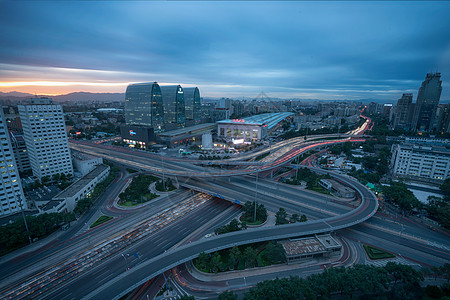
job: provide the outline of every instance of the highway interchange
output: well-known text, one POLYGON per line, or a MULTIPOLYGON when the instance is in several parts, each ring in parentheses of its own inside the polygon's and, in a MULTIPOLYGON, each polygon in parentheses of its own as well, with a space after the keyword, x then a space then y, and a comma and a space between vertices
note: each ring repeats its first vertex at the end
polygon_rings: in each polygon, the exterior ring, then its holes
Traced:
MULTIPOLYGON (((312 147, 322 147, 331 142, 320 139, 311 143, 296 139, 273 147, 270 151, 290 147, 275 163, 251 166, 238 169, 216 169, 197 166, 183 159, 174 160, 141 152, 122 151, 106 146, 71 144, 73 148, 106 156, 111 160, 158 173, 163 169, 166 175, 178 175, 178 182, 183 188, 142 208, 128 211, 117 210, 111 204, 131 175, 123 175, 106 195, 96 203, 96 207, 84 219, 94 219, 100 212, 117 217, 111 222, 94 230, 82 231, 83 221, 79 222, 65 235, 61 235, 57 242, 9 261, 4 259, 0 264, 4 273, 0 275, 0 297, 5 298, 26 298, 30 296, 48 299, 97 299, 116 298, 135 288, 164 271, 169 270, 195 257, 202 251, 209 252, 251 242, 292 237, 307 234, 333 231, 345 239, 354 251, 361 241, 375 245, 383 245, 411 261, 426 265, 439 265, 449 260, 448 237, 409 220, 382 213, 369 220, 376 212, 378 205, 375 195, 356 181, 344 175, 332 174, 335 178, 350 185, 361 194, 360 202, 342 203, 330 197, 303 190, 267 179, 260 178, 258 189, 258 200, 272 212, 283 206, 289 213, 306 213, 311 222, 242 231, 201 240, 204 234, 236 217, 239 211, 233 203, 255 200, 255 173, 276 168, 312 147), (181 207, 185 207, 187 213, 173 219, 154 215, 165 210, 173 214, 181 207), (74 264, 79 257, 84 257, 82 273, 76 271, 79 267, 74 264), (154 230, 148 230, 152 217, 155 222, 161 219, 168 220, 163 224, 152 224, 154 230), (215 179, 204 179, 207 174, 215 179), (132 232, 141 232, 139 238, 132 232), (70 274, 61 273, 61 268, 70 274), (219 197, 213 198, 207 194, 219 197)), ((360 251, 350 252, 346 264, 365 261, 360 251)), ((201 293, 198 287, 191 291, 185 279, 185 289, 201 297, 211 295, 211 286, 201 293)), ((272 273, 264 276, 250 276, 246 285, 270 278, 272 273)), ((219 282, 213 289, 217 291, 233 287, 233 280, 225 285, 219 282)), ((236 280, 236 289, 242 288, 242 281, 236 280)), ((287 273, 292 274, 303 271, 299 269, 287 273)), ((342 143, 348 139, 338 139, 342 143)))

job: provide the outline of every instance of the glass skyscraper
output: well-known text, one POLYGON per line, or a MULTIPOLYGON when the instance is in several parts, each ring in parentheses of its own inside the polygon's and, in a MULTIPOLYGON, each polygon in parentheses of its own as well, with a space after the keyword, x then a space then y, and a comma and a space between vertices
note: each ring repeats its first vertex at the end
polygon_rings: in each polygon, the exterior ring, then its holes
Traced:
POLYGON ((184 92, 185 110, 186 120, 194 120, 194 125, 200 124, 201 118, 201 111, 200 95, 199 90, 196 86, 191 88, 183 88, 184 92))
POLYGON ((160 86, 155 82, 153 83, 143 83, 131 84, 127 87, 125 99, 125 119, 127 125, 140 125, 153 127, 155 132, 161 132, 165 131, 164 120, 164 109, 162 95, 160 86))
POLYGON ((163 103, 164 111, 164 122, 166 126, 174 129, 179 128, 184 128, 186 123, 185 108, 184 95, 184 91, 180 85, 174 85, 172 86, 161 86, 161 91, 163 103))
POLYGON ((425 132, 426 131, 431 131, 436 117, 436 113, 439 102, 442 89, 442 81, 440 80, 441 74, 439 73, 428 73, 419 90, 418 94, 414 113, 412 121, 412 130, 425 132))

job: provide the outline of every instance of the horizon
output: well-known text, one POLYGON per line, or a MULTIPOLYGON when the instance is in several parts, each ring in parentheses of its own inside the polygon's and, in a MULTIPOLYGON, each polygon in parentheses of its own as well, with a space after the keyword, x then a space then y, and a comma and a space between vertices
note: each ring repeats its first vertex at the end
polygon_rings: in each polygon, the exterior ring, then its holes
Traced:
POLYGON ((416 95, 427 73, 437 71, 442 72, 442 99, 450 99, 449 85, 450 63, 450 21, 447 17, 450 11, 450 2, 417 2, 409 3, 372 2, 368 3, 352 2, 142 2, 121 3, 115 2, 83 2, 79 3, 34 1, 30 2, 0 2, 1 10, 9 12, 0 21, 2 38, 6 46, 0 49, 0 92, 13 91, 55 96, 80 91, 96 93, 124 93, 129 83, 158 81, 161 85, 180 84, 184 87, 198 86, 203 98, 255 98, 262 90, 272 98, 288 99, 347 100, 372 99, 383 102, 396 102, 404 92, 416 95), (424 14, 433 15, 431 19, 419 18, 424 14))

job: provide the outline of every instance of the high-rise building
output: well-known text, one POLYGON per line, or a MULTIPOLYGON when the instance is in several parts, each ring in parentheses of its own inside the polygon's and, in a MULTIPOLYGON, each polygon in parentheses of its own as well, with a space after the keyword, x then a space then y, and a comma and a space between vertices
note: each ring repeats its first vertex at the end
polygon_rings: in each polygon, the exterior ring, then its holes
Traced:
POLYGON ((416 105, 412 121, 412 129, 415 131, 423 131, 421 132, 431 131, 434 120, 436 116, 436 111, 439 103, 440 97, 442 90, 442 81, 440 80, 441 74, 439 73, 428 73, 419 90, 417 98, 416 105))
POLYGON ((186 121, 190 120, 194 120, 194 125, 200 124, 201 122, 201 106, 199 89, 196 87, 192 87, 194 88, 183 88, 184 94, 185 109, 186 121))
POLYGON ((28 104, 18 106, 20 116, 22 123, 25 140, 33 175, 40 179, 46 176, 52 177, 52 175, 63 173, 67 175, 73 175, 73 170, 71 156, 65 126, 63 111, 61 105, 54 104, 50 98, 32 98, 28 104))
POLYGON ((31 170, 30 160, 29 159, 25 141, 23 135, 17 135, 11 132, 10 131, 10 135, 11 143, 15 159, 16 164, 19 172, 25 172, 31 170))
POLYGON ((186 121, 185 111, 184 92, 180 85, 175 85, 171 86, 161 86, 161 91, 163 103, 164 111, 164 121, 166 130, 170 130, 180 128, 184 128, 186 121))
POLYGON ((439 108, 438 109, 438 113, 436 131, 442 134, 450 132, 450 105, 448 104, 441 104, 439 108))
POLYGON ((144 83, 130 84, 127 88, 125 98, 125 119, 127 125, 140 125, 154 128, 154 132, 162 132, 165 130, 164 123, 164 109, 160 86, 155 82, 153 83, 144 83))
POLYGON ((27 208, 26 203, 13 153, 11 142, 4 115, 2 110, 0 110, 0 164, 0 208, 0 216, 18 212, 27 208))
POLYGON ((409 130, 411 126, 412 112, 413 114, 412 108, 411 110, 412 104, 412 97, 413 97, 412 93, 406 93, 402 95, 402 96, 398 101, 396 106, 395 109, 393 125, 394 130, 395 129, 400 129, 409 130))

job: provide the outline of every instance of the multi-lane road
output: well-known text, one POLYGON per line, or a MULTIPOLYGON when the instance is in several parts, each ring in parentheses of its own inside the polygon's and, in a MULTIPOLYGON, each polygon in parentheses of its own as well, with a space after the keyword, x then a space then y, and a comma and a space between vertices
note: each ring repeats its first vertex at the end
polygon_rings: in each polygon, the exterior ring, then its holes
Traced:
MULTIPOLYGON (((44 260, 35 259, 42 269, 32 271, 24 278, 10 270, 5 273, 5 280, 11 274, 18 278, 6 285, 4 280, 0 286, 0 295, 15 298, 26 298, 28 294, 18 291, 33 287, 31 295, 37 295, 41 298, 55 299, 90 298, 96 299, 117 298, 155 276, 195 257, 201 252, 210 252, 252 242, 286 238, 316 233, 334 231, 352 226, 350 230, 357 230, 357 234, 363 237, 370 234, 383 236, 391 234, 386 228, 386 223, 361 223, 376 213, 378 205, 376 196, 355 180, 344 175, 333 174, 335 178, 351 186, 359 193, 360 201, 353 203, 355 207, 334 202, 329 197, 305 193, 277 183, 261 180, 257 189, 259 194, 258 200, 274 211, 279 207, 284 207, 289 211, 306 213, 312 220, 308 222, 243 231, 194 241, 205 232, 225 223, 237 214, 236 207, 229 204, 237 200, 241 203, 254 199, 254 180, 246 178, 236 179, 230 176, 256 173, 278 167, 288 162, 308 149, 329 145, 334 141, 305 142, 300 139, 294 142, 280 145, 289 148, 274 162, 259 166, 249 166, 236 170, 206 169, 181 159, 170 159, 135 151, 96 145, 72 144, 73 148, 83 151, 107 156, 111 160, 154 172, 179 176, 180 185, 230 201, 208 200, 184 216, 160 226, 149 234, 145 233, 155 227, 150 219, 161 210, 166 201, 159 200, 160 205, 151 210, 141 209, 125 218, 121 212, 116 212, 118 217, 113 223, 98 229, 97 234, 91 234, 92 240, 82 239, 83 243, 104 243, 91 254, 84 250, 78 253, 84 254, 83 269, 75 259, 64 265, 68 261, 65 248, 61 248, 53 258, 56 266, 61 264, 62 268, 53 273, 44 268, 44 260), (217 179, 205 181, 197 178, 205 178, 206 174, 217 179), (98 260, 93 259, 102 253, 110 253, 106 256, 98 260), (51 272, 42 277, 43 271, 51 272), (230 177, 228 181, 220 177, 230 177), (137 218, 134 223, 129 221, 137 218), (144 237, 136 239, 138 235, 144 237)), ((435 255, 445 261, 449 256, 445 253, 439 253, 439 246, 443 240, 431 235, 433 246, 431 256, 435 255)), ((179 199, 172 198, 166 200, 177 207, 187 198, 195 196, 192 192, 179 191, 179 199)), ((402 239, 407 239, 414 227, 402 229, 402 239)), ((155 219, 165 219, 178 212, 174 210, 166 215, 155 219)), ((33 261, 29 260, 21 267, 24 271, 33 261)), ((393 225, 390 231, 395 231, 398 226, 393 225)), ((334 142, 344 142, 349 139, 340 139, 334 142)), ((50 257, 52 248, 46 256, 50 257)), ((78 240, 74 239, 73 248, 78 240)))

